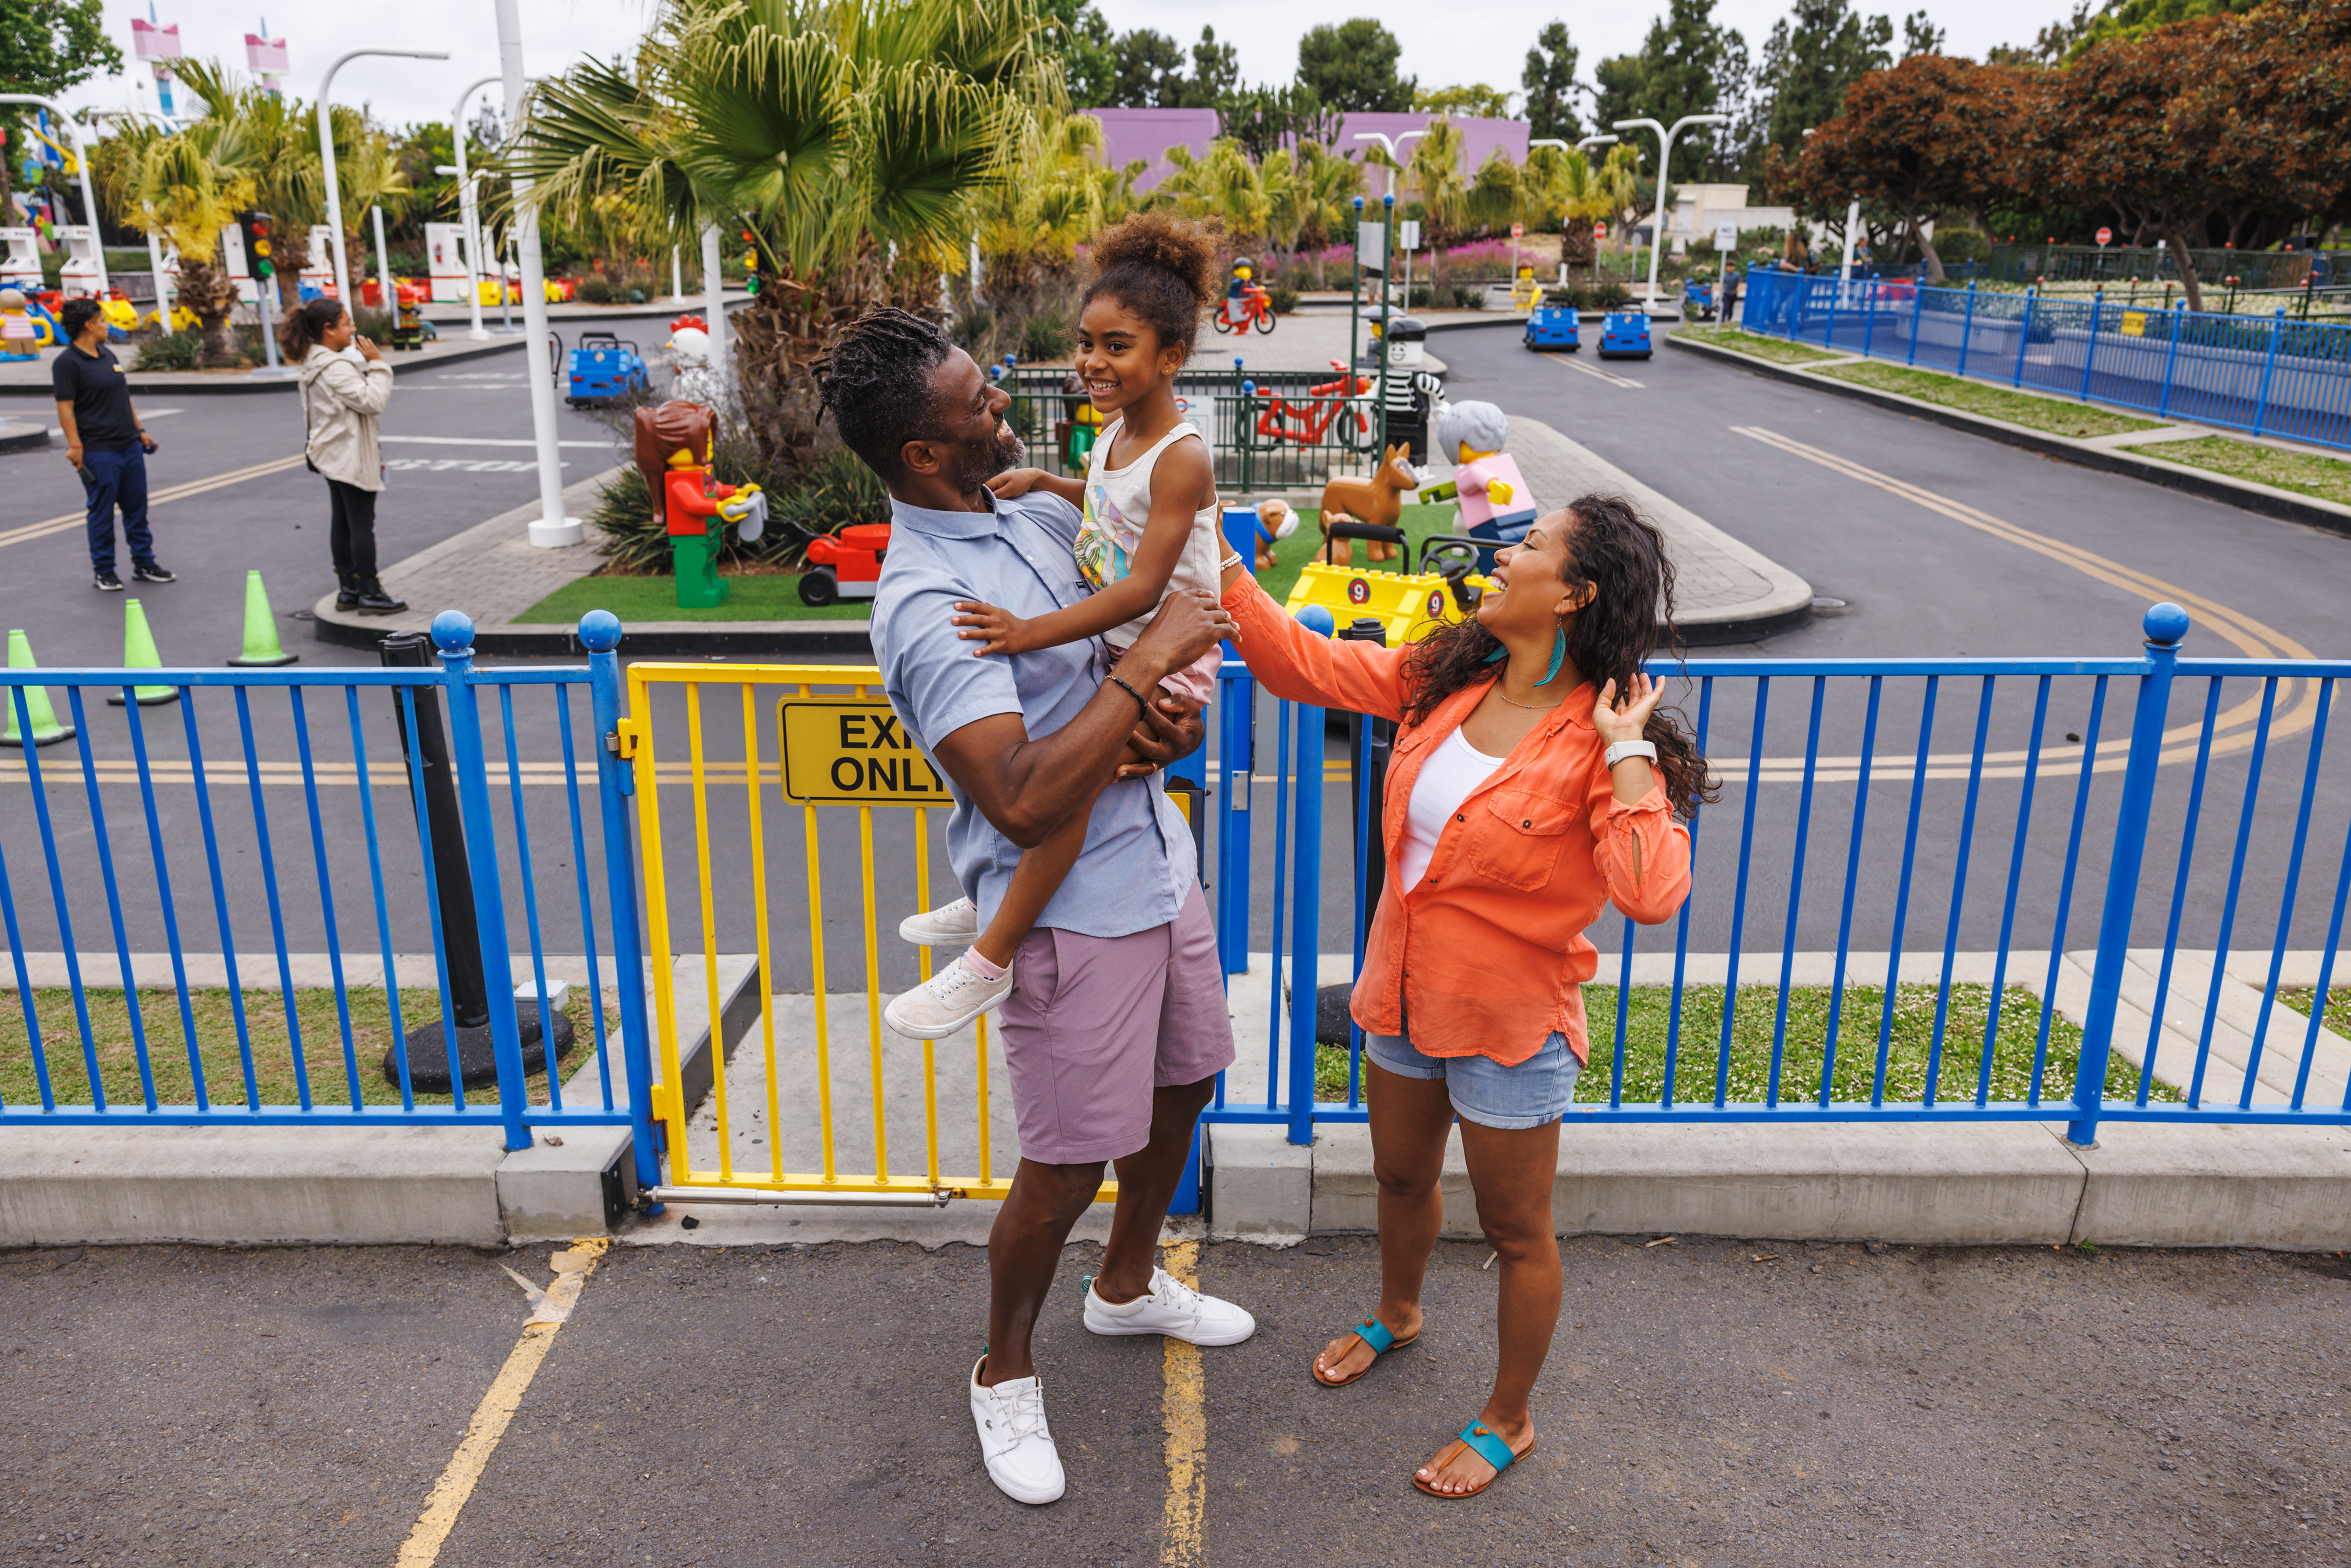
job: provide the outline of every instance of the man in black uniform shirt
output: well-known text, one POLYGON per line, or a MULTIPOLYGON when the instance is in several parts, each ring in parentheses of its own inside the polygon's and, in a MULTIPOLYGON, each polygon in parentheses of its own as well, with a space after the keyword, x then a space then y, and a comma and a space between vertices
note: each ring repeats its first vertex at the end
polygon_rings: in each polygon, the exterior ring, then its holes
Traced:
POLYGON ((165 583, 176 578, 155 560, 148 521, 148 486, 144 457, 158 445, 139 423, 131 402, 127 379, 113 351, 106 346, 107 325, 95 298, 79 298, 64 302, 58 319, 68 340, 53 364, 52 382, 68 459, 83 481, 88 511, 87 532, 95 587, 103 591, 120 591, 123 586, 115 570, 115 512, 119 506, 135 576, 139 581, 165 583))

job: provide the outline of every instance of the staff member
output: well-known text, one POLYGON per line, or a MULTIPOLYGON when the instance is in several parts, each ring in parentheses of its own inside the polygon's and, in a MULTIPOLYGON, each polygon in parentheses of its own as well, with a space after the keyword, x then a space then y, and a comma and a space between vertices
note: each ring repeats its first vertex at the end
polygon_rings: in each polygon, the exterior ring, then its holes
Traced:
POLYGON ((124 586, 116 572, 114 517, 119 507, 137 581, 169 584, 177 578, 155 560, 149 524, 145 455, 158 449, 135 415, 123 367, 105 342, 108 329, 98 300, 85 297, 65 301, 58 320, 68 341, 53 362, 52 383, 68 459, 84 484, 87 510, 87 536, 95 588, 101 591, 120 592, 124 586))
POLYGON ((1412 1479, 1417 1490, 1446 1500, 1476 1496, 1535 1444, 1530 1396, 1553 1337, 1563 1286, 1552 1207, 1561 1129, 1588 1052, 1582 985, 1594 976, 1598 956, 1584 933, 1607 903, 1644 925, 1670 919, 1688 894, 1690 838, 1679 822, 1713 792, 1705 758, 1667 713, 1641 664, 1671 630, 1674 571, 1659 531, 1619 497, 1592 494, 1537 521, 1520 543, 1504 547, 1474 615, 1404 649, 1324 639, 1289 617, 1230 557, 1223 572, 1224 600, 1252 675, 1275 697, 1376 715, 1398 722, 1382 826, 1387 868, 1350 1010, 1364 1032, 1365 1084, 1378 1202, 1383 1289, 1376 1308, 1322 1351, 1310 1371, 1326 1387, 1348 1385, 1423 1333, 1422 1279, 1444 1216, 1438 1180, 1457 1118, 1481 1227, 1500 1260, 1497 1369, 1488 1402, 1412 1479))

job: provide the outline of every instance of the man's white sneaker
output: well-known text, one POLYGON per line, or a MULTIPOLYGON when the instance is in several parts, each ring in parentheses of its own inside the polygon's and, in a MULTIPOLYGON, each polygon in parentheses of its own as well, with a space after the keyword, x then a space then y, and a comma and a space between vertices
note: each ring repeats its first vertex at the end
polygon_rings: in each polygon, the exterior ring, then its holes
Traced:
POLYGON ((1195 1291, 1160 1269, 1155 1269, 1151 1291, 1130 1302, 1115 1305, 1105 1302, 1092 1285, 1087 1291, 1083 1314, 1085 1327, 1096 1334, 1112 1335, 1161 1334, 1207 1347, 1242 1343, 1252 1335, 1257 1325, 1250 1313, 1234 1303, 1195 1291))
POLYGON ((938 1040, 967 1025, 1004 998, 1014 987, 1010 970, 999 978, 990 979, 966 964, 959 954, 928 980, 893 999, 885 1010, 885 1020, 898 1034, 912 1040, 938 1040))
POLYGON ((903 921, 898 930, 902 939, 915 946, 968 946, 977 938, 980 930, 976 904, 967 897, 961 897, 944 906, 913 915, 903 921))
POLYGON ((1045 1504, 1060 1500, 1065 1490, 1064 1473, 1047 1421, 1038 1376, 1006 1381, 988 1388, 977 1380, 986 1356, 975 1364, 969 1385, 970 1404, 988 1477, 1004 1494, 1026 1504, 1045 1504))

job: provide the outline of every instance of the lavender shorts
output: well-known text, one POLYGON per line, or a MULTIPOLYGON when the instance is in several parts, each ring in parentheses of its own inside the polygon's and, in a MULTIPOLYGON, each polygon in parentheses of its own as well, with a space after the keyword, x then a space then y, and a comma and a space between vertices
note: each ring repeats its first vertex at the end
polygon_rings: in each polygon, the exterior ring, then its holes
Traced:
POLYGON ((1043 926, 1031 931, 1015 953, 1014 988, 997 1009, 1022 1157, 1046 1165, 1086 1164, 1120 1158, 1141 1150, 1149 1141, 1154 1090, 1207 1080, 1233 1062, 1235 1051, 1215 933, 1203 894, 1196 883, 1176 919, 1166 925, 1111 939, 1043 926))

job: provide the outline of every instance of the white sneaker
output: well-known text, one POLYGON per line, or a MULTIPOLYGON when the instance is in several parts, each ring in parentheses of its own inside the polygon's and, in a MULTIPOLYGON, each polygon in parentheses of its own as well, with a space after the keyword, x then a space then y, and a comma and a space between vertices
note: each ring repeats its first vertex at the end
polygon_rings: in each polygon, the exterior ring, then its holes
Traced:
POLYGON ((917 913, 903 921, 898 930, 902 939, 915 946, 968 946, 978 937, 980 928, 976 904, 967 897, 961 897, 937 909, 917 913))
POLYGON ((1040 1377, 1006 1380, 991 1387, 980 1385, 977 1376, 987 1357, 975 1363, 969 1385, 970 1405, 988 1477, 1004 1494, 1026 1504, 1047 1504, 1061 1499, 1065 1490, 1065 1477, 1045 1416, 1040 1377))
POLYGON ((1086 1329, 1103 1335, 1162 1334, 1201 1346, 1228 1345, 1243 1342, 1254 1334, 1256 1324, 1250 1313, 1234 1303, 1196 1292, 1159 1268, 1155 1270, 1151 1291, 1134 1301, 1116 1306, 1104 1301, 1091 1285, 1087 1291, 1083 1316, 1086 1329))
POLYGON ((885 1009, 884 1019, 893 1030, 909 1040, 935 1040, 951 1034, 1000 1002, 1013 989, 1013 976, 1008 968, 1000 978, 989 979, 967 965, 959 954, 930 979, 893 998, 885 1009))

